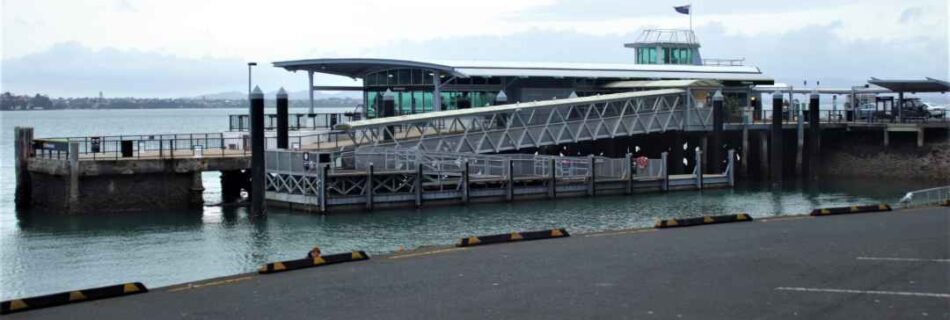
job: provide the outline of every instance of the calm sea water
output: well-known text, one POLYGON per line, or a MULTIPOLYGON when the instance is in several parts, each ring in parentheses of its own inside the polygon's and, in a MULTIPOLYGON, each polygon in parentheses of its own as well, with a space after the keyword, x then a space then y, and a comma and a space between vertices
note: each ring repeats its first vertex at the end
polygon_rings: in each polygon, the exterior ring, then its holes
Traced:
MULTIPOLYGON (((619 196, 425 208, 325 215, 294 213, 272 208, 266 218, 249 218, 244 208, 206 207, 202 210, 189 211, 72 215, 52 213, 17 212, 14 208, 13 127, 33 126, 37 137, 164 133, 215 132, 227 130, 227 114, 247 112, 242 109, 169 109, 165 110, 112 110, 0 112, 0 257, 0 300, 139 280, 154 287, 252 271, 260 264, 279 259, 301 258, 313 245, 320 245, 325 253, 362 249, 374 254, 425 246, 450 244, 463 235, 496 233, 558 227, 565 227, 574 232, 589 232, 651 225, 654 219, 703 213, 709 214, 747 212, 756 217, 809 212, 814 207, 886 201, 895 202, 905 191, 934 186, 928 181, 867 181, 843 179, 825 179, 820 187, 808 188, 792 185, 776 190, 754 184, 741 184, 734 189, 697 192, 690 191, 619 196)), ((220 203, 219 174, 204 173, 206 203, 220 203)))

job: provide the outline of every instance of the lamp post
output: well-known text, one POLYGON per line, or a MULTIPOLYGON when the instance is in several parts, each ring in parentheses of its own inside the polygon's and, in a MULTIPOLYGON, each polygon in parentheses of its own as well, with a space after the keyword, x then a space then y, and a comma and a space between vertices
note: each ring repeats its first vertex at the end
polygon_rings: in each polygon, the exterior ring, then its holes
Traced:
POLYGON ((252 73, 251 75, 252 69, 252 67, 257 65, 257 63, 255 62, 249 62, 247 63, 248 69, 248 93, 249 97, 251 93, 252 73))

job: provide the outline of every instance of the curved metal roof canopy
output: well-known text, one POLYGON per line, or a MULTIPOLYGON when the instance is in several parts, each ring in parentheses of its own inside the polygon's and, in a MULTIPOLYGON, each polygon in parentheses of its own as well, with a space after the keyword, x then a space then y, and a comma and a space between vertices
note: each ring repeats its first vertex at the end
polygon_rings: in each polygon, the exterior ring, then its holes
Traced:
POLYGON ((455 71, 453 67, 438 64, 405 60, 387 59, 353 58, 334 59, 312 59, 285 61, 273 62, 274 67, 284 68, 289 71, 295 71, 302 70, 344 76, 352 78, 359 78, 366 74, 396 68, 411 68, 426 69, 436 71, 441 71, 451 75, 463 76, 455 71))
POLYGON ((923 80, 899 80, 895 79, 889 80, 880 79, 872 77, 868 82, 868 83, 888 89, 895 92, 912 92, 916 93, 923 92, 940 92, 942 93, 950 91, 950 84, 946 81, 927 77, 923 80))
POLYGON ((610 64, 577 63, 529 62, 491 62, 487 61, 465 62, 430 62, 390 59, 360 58, 348 58, 344 59, 312 59, 274 62, 273 65, 291 71, 303 70, 356 78, 361 78, 369 73, 399 68, 414 68, 436 71, 461 78, 505 76, 518 77, 550 77, 644 79, 704 79, 728 81, 750 81, 760 84, 772 84, 772 79, 762 74, 758 68, 749 66, 664 65, 610 64))

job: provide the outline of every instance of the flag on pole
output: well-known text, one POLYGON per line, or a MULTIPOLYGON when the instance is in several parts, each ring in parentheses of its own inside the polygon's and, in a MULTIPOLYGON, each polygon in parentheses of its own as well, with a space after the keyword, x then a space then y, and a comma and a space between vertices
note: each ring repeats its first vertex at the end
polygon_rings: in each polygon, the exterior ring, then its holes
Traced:
POLYGON ((674 7, 675 11, 681 14, 685 14, 688 15, 690 14, 691 5, 684 5, 682 6, 676 6, 674 7))

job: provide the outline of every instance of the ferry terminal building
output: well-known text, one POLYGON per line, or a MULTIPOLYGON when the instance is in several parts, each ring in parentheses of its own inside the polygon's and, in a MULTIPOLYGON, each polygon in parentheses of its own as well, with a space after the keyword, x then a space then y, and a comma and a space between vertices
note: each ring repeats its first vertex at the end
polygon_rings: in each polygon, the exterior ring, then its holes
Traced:
MULTIPOLYGON (((624 45, 634 51, 634 63, 624 64, 527 62, 449 61, 431 61, 359 58, 310 59, 274 62, 274 66, 290 71, 306 71, 309 79, 311 115, 314 91, 360 91, 364 95, 358 118, 377 118, 440 111, 466 109, 494 105, 588 96, 601 94, 675 87, 683 88, 698 87, 723 90, 727 107, 748 107, 753 85, 774 85, 773 79, 764 75, 757 67, 742 65, 743 60, 703 59, 700 53, 700 44, 691 30, 644 30, 635 42, 624 45), (314 73, 343 76, 362 80, 362 86, 314 86, 314 73), (384 108, 383 99, 393 99, 393 108, 384 108)), ((690 91, 699 105, 709 100, 709 90, 690 91)))

